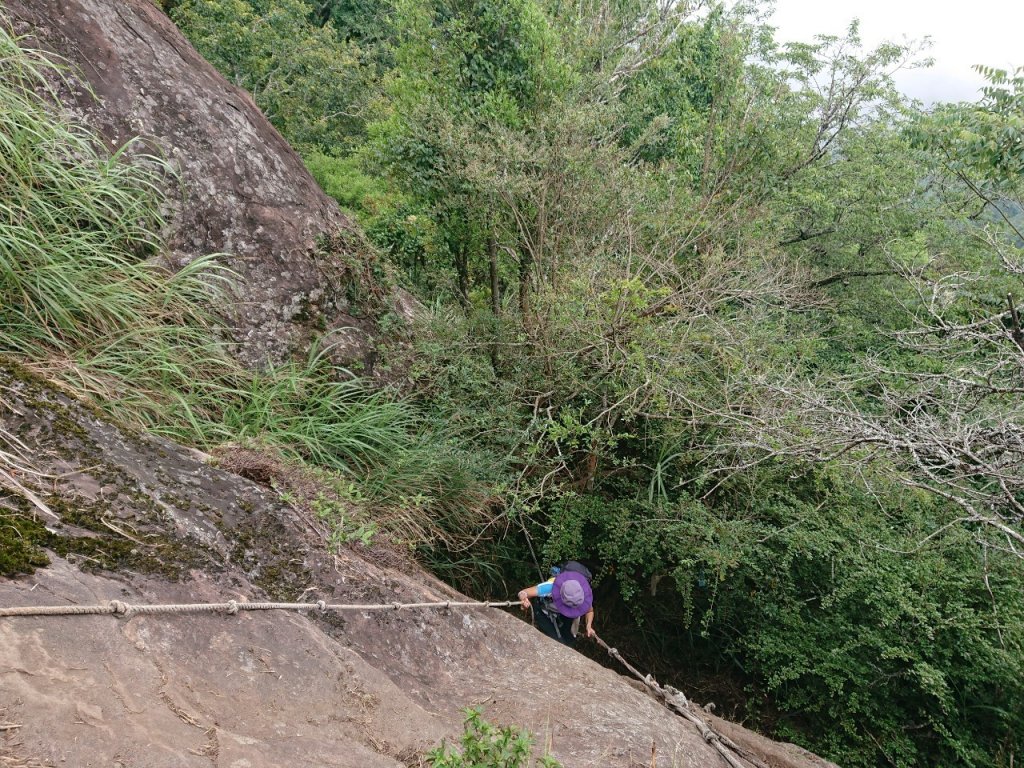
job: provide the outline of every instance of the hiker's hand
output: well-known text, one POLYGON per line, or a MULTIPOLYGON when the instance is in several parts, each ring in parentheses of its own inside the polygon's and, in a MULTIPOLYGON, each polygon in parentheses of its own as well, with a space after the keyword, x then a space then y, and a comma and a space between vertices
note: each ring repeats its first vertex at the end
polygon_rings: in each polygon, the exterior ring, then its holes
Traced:
POLYGON ((596 633, 592 626, 587 626, 586 629, 586 635, 588 638, 592 638, 596 637, 596 633))
POLYGON ((531 608, 530 601, 526 590, 525 589, 518 592, 518 597, 520 601, 521 606, 524 611, 531 608))

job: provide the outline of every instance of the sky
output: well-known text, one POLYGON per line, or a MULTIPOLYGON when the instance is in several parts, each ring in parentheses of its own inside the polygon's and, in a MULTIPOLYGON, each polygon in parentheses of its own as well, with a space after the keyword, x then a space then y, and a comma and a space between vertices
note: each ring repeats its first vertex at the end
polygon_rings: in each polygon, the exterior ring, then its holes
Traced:
POLYGON ((768 23, 778 28, 776 38, 781 41, 810 42, 815 34, 843 34, 853 18, 860 18, 860 35, 866 47, 885 41, 920 40, 930 35, 933 45, 923 54, 936 60, 932 68, 898 72, 893 78, 902 92, 929 105, 939 101, 976 100, 983 79, 971 69, 972 65, 981 64, 1009 70, 1024 65, 1024 0, 975 0, 969 3, 939 0, 775 0, 775 12, 768 23))

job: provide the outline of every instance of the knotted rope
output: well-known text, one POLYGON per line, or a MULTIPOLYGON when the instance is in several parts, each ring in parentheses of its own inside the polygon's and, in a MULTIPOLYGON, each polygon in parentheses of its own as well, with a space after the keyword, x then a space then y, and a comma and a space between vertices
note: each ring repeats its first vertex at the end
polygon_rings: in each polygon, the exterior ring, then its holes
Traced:
POLYGON ((731 750, 757 768, 769 768, 766 764, 748 751, 725 736, 712 729, 699 715, 692 711, 690 702, 683 693, 670 686, 663 687, 656 682, 651 675, 643 675, 621 656, 618 650, 610 646, 595 634, 593 638, 609 655, 620 663, 634 676, 652 691, 660 702, 695 725, 706 742, 715 748, 731 768, 748 768, 741 763, 727 750, 731 750))
POLYGON ((409 603, 351 604, 330 604, 322 600, 313 603, 251 602, 233 600, 221 603, 171 604, 137 605, 111 599, 108 603, 92 605, 0 607, 0 617, 35 616, 104 615, 113 615, 126 618, 138 615, 168 614, 219 613, 235 615, 243 611, 287 610, 302 612, 368 611, 412 609, 491 608, 509 607, 519 603, 515 601, 491 602, 461 601, 448 601, 409 603))
MULTIPOLYGON (((37 606, 0 607, 0 618, 11 617, 95 615, 113 615, 124 618, 141 615, 219 613, 236 616, 239 612, 278 610, 305 612, 379 611, 413 609, 491 608, 501 608, 519 605, 519 601, 445 601, 410 603, 348 604, 331 604, 322 600, 312 603, 260 602, 237 601, 233 600, 221 603, 165 604, 138 605, 112 599, 106 603, 93 605, 37 606)), ((611 647, 596 634, 592 638, 634 676, 648 687, 663 704, 695 725, 705 741, 715 748, 731 768, 745 768, 729 750, 737 754, 757 768, 769 768, 766 764, 727 737, 717 732, 692 710, 690 703, 681 692, 669 686, 662 687, 649 675, 645 676, 623 658, 617 649, 611 647)))

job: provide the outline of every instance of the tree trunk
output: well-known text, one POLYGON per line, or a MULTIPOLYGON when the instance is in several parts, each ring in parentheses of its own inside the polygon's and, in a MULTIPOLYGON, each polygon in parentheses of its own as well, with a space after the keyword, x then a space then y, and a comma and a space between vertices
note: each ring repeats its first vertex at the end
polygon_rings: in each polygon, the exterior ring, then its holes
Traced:
POLYGON ((498 250, 496 238, 492 230, 488 239, 488 255, 492 316, 492 341, 490 349, 490 359, 493 371, 497 376, 500 363, 498 343, 500 332, 501 299, 497 255, 498 250))
POLYGON ((464 310, 468 310, 470 305, 468 295, 469 286, 468 269, 468 260, 465 246, 460 244, 455 252, 454 259, 457 276, 457 294, 459 302, 464 310))
POLYGON ((489 274, 491 293, 491 304, 492 312, 495 318, 499 317, 501 313, 501 301, 497 254, 497 241, 492 231, 488 241, 489 274))
POLYGON ((519 283, 518 292, 519 309, 524 327, 528 325, 528 321, 530 309, 529 286, 533 262, 533 257, 531 252, 528 248, 524 247, 520 249, 519 270, 519 283))

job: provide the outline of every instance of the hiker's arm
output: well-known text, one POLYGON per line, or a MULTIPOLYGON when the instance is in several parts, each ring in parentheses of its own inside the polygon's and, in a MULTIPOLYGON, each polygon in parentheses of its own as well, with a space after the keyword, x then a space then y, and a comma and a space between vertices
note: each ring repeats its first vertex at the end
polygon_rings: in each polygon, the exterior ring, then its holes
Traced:
POLYGON ((531 607, 530 598, 538 597, 538 590, 537 586, 522 589, 517 595, 523 609, 526 610, 531 607))
POLYGON ((593 629, 593 625, 595 614, 594 609, 592 608, 584 615, 586 636, 589 637, 595 637, 596 633, 593 629))

